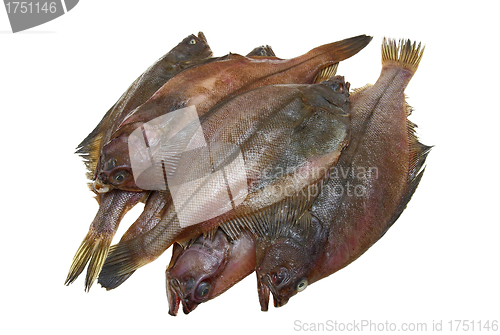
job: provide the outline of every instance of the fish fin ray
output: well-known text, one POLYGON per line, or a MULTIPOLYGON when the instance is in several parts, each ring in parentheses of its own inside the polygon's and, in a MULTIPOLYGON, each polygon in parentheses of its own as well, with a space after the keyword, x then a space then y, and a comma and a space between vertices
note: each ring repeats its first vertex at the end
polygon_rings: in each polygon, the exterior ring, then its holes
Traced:
POLYGON ((313 83, 319 83, 323 81, 327 80, 335 76, 338 69, 339 63, 334 64, 326 67, 319 71, 314 80, 313 83))
POLYGON ((320 192, 315 192, 315 195, 311 195, 310 184, 307 187, 293 195, 288 197, 277 203, 271 205, 259 210, 242 215, 236 218, 223 223, 219 227, 232 239, 238 238, 242 231, 248 231, 260 238, 274 239, 285 234, 290 226, 296 224, 306 225, 310 223, 310 218, 303 215, 312 205, 316 196, 320 192))
POLYGON ((68 285, 74 282, 79 275, 81 274, 88 263, 87 273, 85 283, 85 290, 88 291, 95 280, 96 280, 108 253, 110 243, 111 243, 112 236, 102 236, 96 237, 94 231, 89 231, 89 232, 82 242, 75 255, 68 274, 65 284, 68 285))
POLYGON ((125 282, 135 271, 134 271, 124 275, 115 277, 105 277, 99 276, 98 283, 104 288, 108 291, 116 288, 125 282))
POLYGON ((396 40, 392 39, 388 39, 384 37, 382 45, 382 63, 384 66, 393 64, 407 69, 413 72, 416 72, 424 52, 425 46, 422 47, 420 42, 417 46, 416 42, 411 43, 409 39, 405 41, 400 39, 396 44, 396 40))
POLYGON ((134 257, 135 252, 130 246, 130 241, 121 242, 113 247, 108 254, 101 271, 102 272, 98 275, 103 277, 103 281, 110 277, 116 277, 125 275, 136 270, 147 263, 147 261, 134 257))

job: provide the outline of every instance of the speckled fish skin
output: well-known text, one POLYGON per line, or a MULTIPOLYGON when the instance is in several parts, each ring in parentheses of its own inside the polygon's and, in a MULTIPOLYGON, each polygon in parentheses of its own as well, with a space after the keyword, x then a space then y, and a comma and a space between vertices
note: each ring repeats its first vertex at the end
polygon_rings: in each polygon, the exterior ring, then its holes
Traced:
MULTIPOLYGON (((349 146, 344 150, 327 183, 309 211, 327 228, 327 238, 317 254, 303 254, 277 260, 272 254, 268 254, 270 260, 290 271, 291 264, 309 265, 309 271, 303 278, 310 284, 330 275, 354 261, 382 237, 403 211, 418 185, 423 173, 422 167, 430 148, 418 142, 414 129, 415 125, 406 118, 412 110, 406 105, 404 91, 419 64, 423 50, 408 41, 402 42, 397 46, 395 40, 384 41, 382 47, 382 72, 375 85, 356 90, 350 95, 352 128, 349 146)), ((298 292, 289 287, 281 288, 266 279, 266 284, 270 287, 274 297, 281 301, 281 305, 298 292)), ((272 272, 268 271, 262 277, 273 276, 272 272)), ((294 283, 300 278, 294 277, 290 282, 294 283)), ((305 247, 299 244, 298 248, 305 247)))
MULTIPOLYGON (((240 95, 211 111, 201 119, 208 143, 228 143, 228 140, 240 149, 245 159, 245 168, 250 174, 247 184, 250 189, 243 202, 234 209, 207 221, 182 228, 173 205, 164 213, 162 221, 153 229, 137 238, 118 244, 108 256, 100 276, 113 277, 128 273, 154 260, 166 250, 172 243, 201 235, 223 223, 227 225, 232 222, 236 224, 245 218, 274 212, 274 206, 287 205, 292 197, 297 205, 297 211, 313 201, 312 192, 317 192, 317 185, 323 181, 324 175, 311 173, 311 171, 327 172, 329 167, 335 164, 342 149, 346 145, 349 128, 349 116, 340 105, 348 103, 348 96, 337 91, 343 84, 343 78, 337 77, 333 81, 315 85, 284 85, 268 86, 250 91, 240 95), (262 172, 269 168, 272 172, 279 168, 289 173, 277 178, 262 172), (290 196, 283 192, 274 191, 288 189, 294 196, 290 196), (300 184, 294 178, 300 176, 300 184)), ((195 204, 197 210, 203 211, 210 206, 211 197, 199 197, 206 202, 195 204)), ((199 175, 198 166, 194 166, 182 173, 199 175)), ((221 185, 220 192, 227 192, 227 186, 221 185)), ((249 218, 245 224, 255 224, 255 220, 249 218)))
POLYGON ((176 76, 155 93, 147 102, 135 110, 122 124, 109 143, 104 146, 101 152, 97 183, 111 187, 131 191, 142 190, 135 183, 128 150, 128 137, 133 131, 152 119, 187 106, 196 106, 199 117, 218 103, 253 88, 276 84, 311 84, 323 69, 355 55, 371 41, 371 37, 361 35, 318 47, 301 56, 286 60, 279 59, 275 57, 246 57, 236 54, 230 54, 222 60, 212 62, 189 69, 176 76), (115 162, 110 166, 108 162, 115 162))
MULTIPOLYGON (((83 157, 88 170, 87 176, 90 180, 95 178, 99 154, 103 144, 107 142, 130 111, 143 103, 167 81, 175 75, 185 69, 196 65, 210 57, 212 53, 204 35, 201 31, 198 36, 190 35, 169 52, 150 67, 138 78, 134 82, 115 104, 106 114, 98 125, 78 147, 77 152, 83 157)), ((98 274, 107 255, 109 246, 123 215, 141 199, 147 197, 148 192, 130 192, 126 191, 105 193, 108 189, 103 190, 96 187, 93 192, 98 192, 96 198, 100 206, 98 213, 90 227, 89 232, 80 246, 74 258, 66 280, 67 285, 73 282, 83 270, 87 262, 90 261, 85 284, 86 290, 90 289, 98 274)))
POLYGON ((166 284, 169 303, 169 315, 176 315, 181 302, 183 306, 183 313, 188 314, 200 304, 216 297, 253 272, 255 267, 255 241, 253 235, 248 233, 242 234, 237 240, 229 241, 228 237, 218 228, 214 236, 201 236, 185 250, 178 243, 174 247, 172 261, 166 272, 166 284))

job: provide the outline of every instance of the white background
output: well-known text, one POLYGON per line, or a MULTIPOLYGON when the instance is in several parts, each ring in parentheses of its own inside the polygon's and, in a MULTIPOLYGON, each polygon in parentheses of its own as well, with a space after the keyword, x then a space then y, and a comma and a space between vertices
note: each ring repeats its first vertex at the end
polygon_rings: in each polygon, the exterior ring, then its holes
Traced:
MULTIPOLYGON (((330 320, 345 323, 364 320, 376 322, 423 322, 429 325, 442 320, 445 331, 449 320, 499 320, 499 218, 498 99, 499 53, 497 8, 495 2, 420 2, 304 1, 297 2, 247 1, 112 1, 82 0, 71 12, 55 20, 25 32, 12 34, 5 11, 0 9, 0 78, 2 207, 1 238, 1 323, 2 333, 111 334, 233 333, 240 331, 281 334, 295 332, 297 319, 303 324, 330 320), (107 110, 140 73, 189 34, 203 30, 216 57, 231 52, 245 54, 257 46, 269 43, 280 58, 296 57, 316 46, 360 34, 374 35, 373 41, 357 55, 341 64, 338 73, 345 76, 353 88, 376 82, 380 71, 380 46, 383 37, 409 38, 427 45, 420 67, 405 92, 415 110, 410 119, 418 124, 421 142, 435 146, 428 158, 424 178, 405 212, 385 236, 364 255, 343 270, 310 286, 282 308, 260 312, 253 274, 221 296, 200 306, 189 315, 168 316, 163 274, 171 251, 136 273, 122 287, 108 293, 96 283, 89 293, 84 293, 84 274, 69 288, 63 285, 73 256, 99 207, 86 187, 84 164, 73 152, 77 144, 93 129, 107 110)), ((118 239, 141 209, 138 205, 121 224, 118 239)))

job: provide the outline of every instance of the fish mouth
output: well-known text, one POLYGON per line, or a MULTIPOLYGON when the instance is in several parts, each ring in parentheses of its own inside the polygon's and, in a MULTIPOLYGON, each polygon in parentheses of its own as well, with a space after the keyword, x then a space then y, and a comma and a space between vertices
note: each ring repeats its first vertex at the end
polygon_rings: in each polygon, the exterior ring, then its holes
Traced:
POLYGON ((92 188, 95 193, 99 194, 103 194, 108 192, 113 188, 108 184, 106 184, 101 181, 97 178, 92 184, 92 188))
POLYGON ((167 299, 168 297, 169 308, 168 313, 173 316, 176 316, 178 312, 180 300, 180 298, 176 291, 172 289, 171 285, 167 285, 167 299))
POLYGON ((172 296, 175 295, 175 302, 174 298, 170 299, 172 305, 170 307, 168 312, 172 315, 176 315, 179 307, 179 302, 182 303, 183 311, 186 315, 193 311, 200 303, 195 302, 191 299, 189 293, 185 293, 180 282, 177 278, 172 278, 169 282, 169 286, 167 290, 172 296), (171 310, 175 314, 170 313, 171 310))
POLYGON ((199 304, 193 301, 188 298, 180 300, 182 301, 183 311, 186 315, 193 311, 199 304))

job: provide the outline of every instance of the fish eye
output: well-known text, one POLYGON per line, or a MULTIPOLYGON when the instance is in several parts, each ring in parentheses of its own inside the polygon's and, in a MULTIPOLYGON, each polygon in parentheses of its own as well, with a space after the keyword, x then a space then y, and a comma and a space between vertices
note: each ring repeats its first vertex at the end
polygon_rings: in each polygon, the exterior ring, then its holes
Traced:
POLYGON ((334 91, 335 92, 339 92, 340 88, 340 83, 336 82, 335 82, 332 87, 334 91))
POLYGON ((197 296, 202 297, 203 297, 207 296, 210 290, 211 286, 208 282, 201 282, 196 289, 196 292, 197 296))
POLYGON ((191 39, 189 42, 189 44, 193 45, 197 43, 195 39, 191 39))
POLYGON ((303 278, 297 283, 296 288, 297 292, 299 292, 304 291, 308 284, 307 278, 303 278))
POLYGON ((120 183, 126 178, 127 174, 127 172, 123 170, 115 173, 112 178, 114 182, 120 183))

